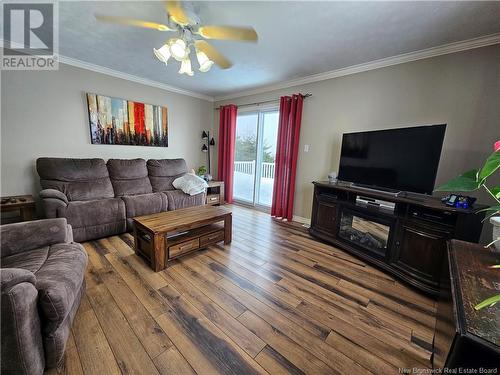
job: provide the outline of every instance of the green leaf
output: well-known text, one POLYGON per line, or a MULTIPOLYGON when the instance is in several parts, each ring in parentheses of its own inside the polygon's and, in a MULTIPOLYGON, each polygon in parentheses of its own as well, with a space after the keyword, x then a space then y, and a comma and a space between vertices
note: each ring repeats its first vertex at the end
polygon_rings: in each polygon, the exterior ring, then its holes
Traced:
POLYGON ((490 189, 491 193, 498 199, 500 199, 500 186, 496 187, 494 187, 490 189))
POLYGON ((478 170, 474 169, 466 172, 459 176, 438 187, 435 191, 449 191, 458 192, 473 191, 478 189, 481 185, 477 180, 477 176, 478 170))
POLYGON ((490 155, 481 169, 478 175, 478 177, 479 181, 483 182, 486 178, 492 174, 499 168, 500 168, 500 150, 499 150, 490 155))
POLYGON ((499 269, 500 269, 500 264, 498 265, 493 265, 488 268, 499 269))
POLYGON ((483 212, 488 212, 492 211, 490 212, 500 211, 500 205, 497 205, 489 207, 476 211, 476 213, 483 212))
POLYGON ((486 299, 480 303, 475 306, 475 310, 479 310, 486 307, 490 307, 494 305, 499 302, 500 302, 500 294, 499 294, 492 297, 486 299))
POLYGON ((477 169, 472 169, 462 174, 461 176, 472 179, 476 181, 478 181, 478 174, 479 170, 477 169))

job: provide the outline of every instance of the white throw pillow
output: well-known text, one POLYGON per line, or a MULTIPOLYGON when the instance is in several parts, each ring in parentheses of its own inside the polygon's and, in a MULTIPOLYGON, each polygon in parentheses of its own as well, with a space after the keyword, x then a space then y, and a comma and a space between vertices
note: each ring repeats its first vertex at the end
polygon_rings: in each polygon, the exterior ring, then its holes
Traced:
POLYGON ((208 186, 207 182, 203 179, 198 176, 188 173, 178 178, 173 181, 173 186, 177 189, 181 190, 185 193, 191 195, 195 195, 203 192, 208 186))

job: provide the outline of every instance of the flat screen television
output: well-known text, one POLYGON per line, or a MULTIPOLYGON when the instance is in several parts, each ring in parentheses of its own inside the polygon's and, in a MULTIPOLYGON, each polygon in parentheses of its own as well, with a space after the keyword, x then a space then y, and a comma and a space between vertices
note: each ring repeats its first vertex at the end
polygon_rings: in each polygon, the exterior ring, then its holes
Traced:
POLYGON ((339 179, 345 181, 364 186, 381 189, 431 194, 434 187, 445 132, 446 124, 422 126, 343 134, 339 172, 339 179))

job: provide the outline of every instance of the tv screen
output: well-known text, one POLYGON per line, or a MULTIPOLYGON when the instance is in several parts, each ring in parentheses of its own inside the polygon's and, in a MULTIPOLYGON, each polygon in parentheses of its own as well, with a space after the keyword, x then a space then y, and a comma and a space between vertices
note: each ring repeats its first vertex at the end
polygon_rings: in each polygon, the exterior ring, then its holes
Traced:
POLYGON ((446 124, 441 125, 423 126, 343 134, 339 172, 339 179, 357 184, 378 188, 429 194, 433 191, 445 132, 446 124))

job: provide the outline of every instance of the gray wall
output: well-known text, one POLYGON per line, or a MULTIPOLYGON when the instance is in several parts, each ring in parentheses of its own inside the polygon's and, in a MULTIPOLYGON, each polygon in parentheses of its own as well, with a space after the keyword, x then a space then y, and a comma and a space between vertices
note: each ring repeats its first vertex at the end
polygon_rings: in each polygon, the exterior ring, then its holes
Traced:
POLYGON ((1 71, 1 195, 26 194, 39 192, 38 177, 35 168, 35 160, 41 156, 64 157, 133 158, 185 158, 191 169, 205 163, 206 154, 201 153, 201 130, 212 128, 213 112, 213 104, 207 101, 154 88, 105 75, 61 64, 59 71, 1 71), (85 92, 90 92, 168 107, 169 148, 139 146, 91 145, 85 92))
MULTIPOLYGON (((447 129, 437 179, 437 185, 463 171, 479 166, 491 151, 493 142, 500 139, 500 45, 496 45, 375 70, 276 91, 218 102, 216 106, 229 103, 242 104, 275 99, 282 95, 300 92, 313 94, 304 103, 296 184, 295 215, 310 219, 313 189, 311 182, 315 180, 326 180, 328 172, 338 169, 342 133, 348 132, 429 124, 447 123, 447 129), (309 153, 304 152, 304 144, 310 144, 309 153)), ((218 131, 218 111, 215 115, 214 130, 218 131)), ((421 153, 425 152, 424 144, 421 153)))

